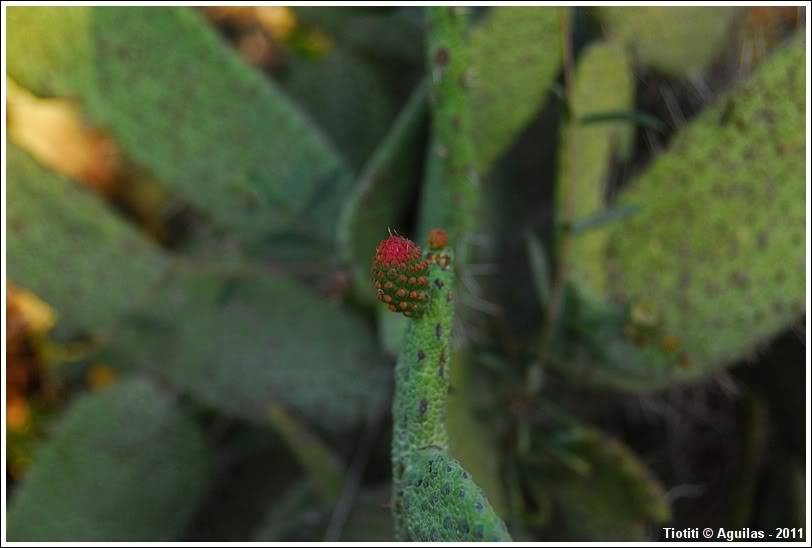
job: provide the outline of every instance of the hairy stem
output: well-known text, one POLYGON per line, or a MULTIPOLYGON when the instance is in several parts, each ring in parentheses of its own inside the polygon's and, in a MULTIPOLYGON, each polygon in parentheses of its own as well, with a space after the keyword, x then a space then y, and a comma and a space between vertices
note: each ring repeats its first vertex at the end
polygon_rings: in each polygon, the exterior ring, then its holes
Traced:
POLYGON ((400 507, 402 494, 401 480, 410 456, 417 450, 430 447, 446 450, 448 445, 445 421, 450 359, 450 333, 453 321, 453 299, 452 292, 454 277, 450 264, 432 264, 429 269, 430 291, 430 306, 422 317, 409 321, 395 372, 396 389, 393 406, 394 423, 392 449, 393 477, 393 500, 396 533, 401 539, 403 514, 400 507))
MULTIPOLYGON (((393 480, 392 508, 397 539, 425 541, 450 540, 510 540, 506 527, 468 473, 448 452, 448 437, 446 429, 446 410, 450 371, 451 333, 453 322, 453 294, 454 268, 452 256, 436 249, 422 257, 429 265, 425 275, 428 281, 428 305, 421 315, 410 318, 395 372, 394 424, 392 448, 393 480)), ((387 254, 379 249, 378 257, 386 258, 387 254)))
POLYGON ((474 229, 480 200, 478 177, 475 168, 473 144, 471 138, 472 127, 469 86, 470 79, 465 10, 459 7, 439 6, 427 9, 429 29, 427 39, 428 64, 430 72, 430 99, 432 107, 433 141, 433 159, 439 163, 438 177, 447 190, 443 195, 448 196, 450 203, 444 205, 454 212, 448 228, 452 241, 460 242, 464 247, 464 236, 474 229))

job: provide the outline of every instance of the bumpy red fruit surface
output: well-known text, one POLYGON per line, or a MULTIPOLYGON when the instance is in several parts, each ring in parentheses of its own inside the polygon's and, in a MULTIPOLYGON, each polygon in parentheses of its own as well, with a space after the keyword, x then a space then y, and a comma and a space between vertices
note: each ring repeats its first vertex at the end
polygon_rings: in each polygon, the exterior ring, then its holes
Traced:
POLYGON ((382 240, 379 244, 372 262, 372 276, 378 300, 387 305, 390 310, 412 317, 419 317, 425 311, 428 301, 428 281, 426 274, 429 264, 423 257, 420 247, 410 240, 400 236, 395 235, 382 240))

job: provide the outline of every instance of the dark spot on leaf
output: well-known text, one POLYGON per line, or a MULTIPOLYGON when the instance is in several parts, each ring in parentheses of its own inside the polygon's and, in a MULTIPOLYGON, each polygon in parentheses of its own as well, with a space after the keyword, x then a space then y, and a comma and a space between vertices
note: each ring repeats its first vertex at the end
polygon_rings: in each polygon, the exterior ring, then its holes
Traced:
POLYGON ((435 327, 435 335, 437 340, 440 340, 442 336, 442 327, 440 323, 437 323, 435 327))
POLYGON ((474 531, 474 535, 477 540, 479 540, 483 539, 484 535, 484 528, 482 524, 478 524, 477 526, 476 524, 474 531))
MULTIPOLYGON (((422 398, 419 404, 419 413, 421 417, 425 416, 426 413, 428 408, 428 404, 427 400, 423 399, 422 398)), ((431 470, 431 461, 429 461, 428 468, 430 472, 431 470)))
POLYGON ((421 348, 417 353, 417 357, 418 361, 422 361, 425 357, 425 353, 421 348))
POLYGON ((784 282, 786 278, 786 272, 782 269, 779 268, 775 273, 774 276, 774 281, 779 284, 784 282))
POLYGON ((442 288, 444 285, 443 281, 439 278, 434 280, 434 282, 437 288, 442 288))
POLYGON ((436 50, 434 57, 435 64, 441 67, 445 67, 449 61, 449 51, 445 48, 440 48, 436 50))
POLYGON ((460 74, 458 78, 458 82, 460 86, 464 89, 469 88, 471 79, 469 70, 463 70, 460 74))
POLYGON ((738 287, 742 288, 746 288, 749 284, 749 276, 745 272, 739 271, 734 271, 730 276, 730 281, 738 287))

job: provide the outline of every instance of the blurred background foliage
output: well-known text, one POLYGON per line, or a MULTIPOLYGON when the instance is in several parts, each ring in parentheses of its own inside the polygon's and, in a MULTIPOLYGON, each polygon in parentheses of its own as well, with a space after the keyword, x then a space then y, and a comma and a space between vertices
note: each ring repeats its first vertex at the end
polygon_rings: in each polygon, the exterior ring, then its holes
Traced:
MULTIPOLYGON (((375 308, 366 274, 374 246, 390 229, 417 238, 452 214, 433 159, 443 145, 432 141, 425 87, 424 17, 420 8, 233 7, 183 8, 15 8, 7 9, 7 222, 8 236, 6 412, 10 540, 392 540, 388 497, 391 371, 403 324, 375 308)), ((452 452, 472 473, 517 540, 659 539, 662 527, 800 527, 804 517, 804 116, 804 8, 476 8, 470 10, 472 128, 485 207, 474 235, 475 259, 465 267, 448 415, 452 452)))

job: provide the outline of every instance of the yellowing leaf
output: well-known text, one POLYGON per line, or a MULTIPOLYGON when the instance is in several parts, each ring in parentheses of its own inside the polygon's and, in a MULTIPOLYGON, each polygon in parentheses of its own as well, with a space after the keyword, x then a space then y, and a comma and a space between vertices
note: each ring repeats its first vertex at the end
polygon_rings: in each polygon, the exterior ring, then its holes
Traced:
POLYGON ((78 104, 71 100, 58 98, 39 99, 7 77, 8 132, 10 140, 28 152, 40 163, 57 172, 84 183, 101 193, 108 194, 112 191, 121 172, 121 156, 114 142, 101 130, 88 126, 84 121, 78 104))

